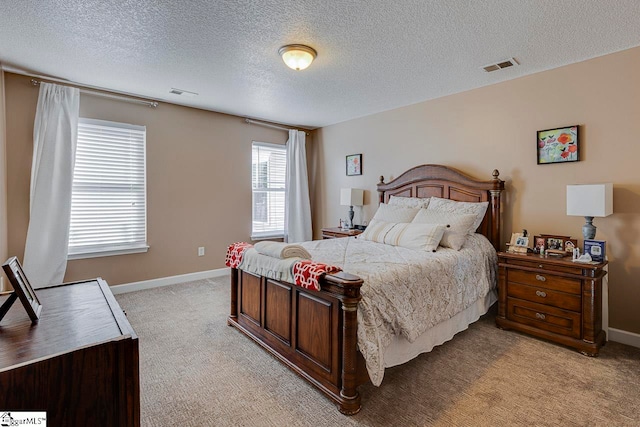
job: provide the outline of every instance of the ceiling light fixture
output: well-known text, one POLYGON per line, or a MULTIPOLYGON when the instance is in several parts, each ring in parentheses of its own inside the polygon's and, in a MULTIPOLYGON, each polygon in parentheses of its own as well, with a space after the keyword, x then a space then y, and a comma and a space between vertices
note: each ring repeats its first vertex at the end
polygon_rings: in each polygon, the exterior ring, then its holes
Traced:
POLYGON ((297 44, 282 46, 278 52, 287 66, 297 71, 306 69, 313 61, 317 56, 317 52, 309 46, 297 44))

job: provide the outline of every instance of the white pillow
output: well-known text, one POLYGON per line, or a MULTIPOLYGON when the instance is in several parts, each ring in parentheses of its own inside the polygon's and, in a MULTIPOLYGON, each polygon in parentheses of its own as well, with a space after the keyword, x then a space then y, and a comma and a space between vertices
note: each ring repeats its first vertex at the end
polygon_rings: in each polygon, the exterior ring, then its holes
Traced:
POLYGON ((376 220, 395 223, 408 223, 412 221, 412 220, 418 212, 420 208, 411 208, 400 206, 394 206, 383 203, 381 203, 378 208, 372 220, 376 220))
POLYGON ((420 250, 435 252, 445 232, 445 226, 437 224, 409 223, 397 223, 387 232, 384 238, 384 243, 387 244, 404 247, 409 249, 420 250))
POLYGON ((434 197, 432 197, 428 206, 427 209, 442 212, 458 214, 474 214, 476 217, 471 234, 475 233, 483 220, 488 206, 488 202, 462 202, 434 197))
POLYGON ((356 238, 397 246, 405 247, 410 249, 430 251, 435 251, 445 232, 445 226, 439 224, 405 223, 395 223, 382 221, 373 219, 362 234, 356 238))
POLYGON ((414 223, 437 224, 445 226, 444 234, 440 242, 440 246, 451 248, 455 250, 460 250, 465 242, 468 235, 473 233, 473 227, 476 216, 472 214, 462 215, 434 211, 427 209, 421 209, 412 222, 414 223))
POLYGON ((401 206, 411 208, 426 208, 429 203, 429 198, 405 197, 391 196, 388 204, 394 206, 401 206))
POLYGON ((389 231, 396 223, 372 219, 369 224, 363 232, 357 238, 359 239, 368 240, 380 243, 384 243, 384 239, 386 235, 389 231))

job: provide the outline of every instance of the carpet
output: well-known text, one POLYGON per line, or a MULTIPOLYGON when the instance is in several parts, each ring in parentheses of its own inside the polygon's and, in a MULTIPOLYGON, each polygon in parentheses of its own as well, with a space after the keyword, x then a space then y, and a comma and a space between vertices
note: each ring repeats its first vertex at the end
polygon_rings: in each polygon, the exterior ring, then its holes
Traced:
POLYGON ((234 328, 225 325, 230 303, 229 276, 117 295, 117 299, 139 337, 140 351, 141 419, 143 426, 530 426, 640 426, 640 349, 609 341, 597 358, 586 357, 571 349, 514 332, 495 328, 495 313, 490 312, 452 340, 403 365, 387 369, 381 386, 364 385, 359 388, 362 398, 362 411, 351 418, 340 414, 331 401, 234 328))

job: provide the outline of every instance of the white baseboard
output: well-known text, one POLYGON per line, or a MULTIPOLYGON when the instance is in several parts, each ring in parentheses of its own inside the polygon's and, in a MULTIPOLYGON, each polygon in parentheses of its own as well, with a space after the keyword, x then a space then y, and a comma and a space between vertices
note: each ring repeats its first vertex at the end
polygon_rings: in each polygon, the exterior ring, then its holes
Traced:
POLYGON ((609 327, 608 340, 617 342, 635 347, 640 348, 640 334, 635 333, 623 330, 616 329, 609 327))
POLYGON ((142 281, 125 284, 111 286, 110 288, 113 294, 119 294, 136 291, 160 287, 172 285, 180 283, 224 276, 230 274, 230 268, 225 268, 191 273, 142 281))

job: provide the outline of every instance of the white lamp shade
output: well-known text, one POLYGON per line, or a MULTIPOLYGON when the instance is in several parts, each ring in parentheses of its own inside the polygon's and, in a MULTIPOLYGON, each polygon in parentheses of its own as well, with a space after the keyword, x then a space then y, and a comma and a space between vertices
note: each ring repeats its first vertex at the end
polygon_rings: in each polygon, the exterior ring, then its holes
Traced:
POLYGON ((346 206, 363 206, 363 189, 343 188, 342 187, 340 195, 340 204, 346 206))
POLYGON ((613 183, 605 183, 603 184, 573 185, 567 185, 567 215, 591 217, 606 217, 613 213, 613 183))

